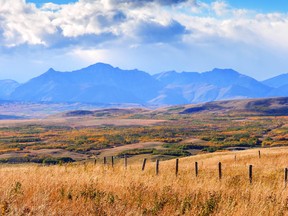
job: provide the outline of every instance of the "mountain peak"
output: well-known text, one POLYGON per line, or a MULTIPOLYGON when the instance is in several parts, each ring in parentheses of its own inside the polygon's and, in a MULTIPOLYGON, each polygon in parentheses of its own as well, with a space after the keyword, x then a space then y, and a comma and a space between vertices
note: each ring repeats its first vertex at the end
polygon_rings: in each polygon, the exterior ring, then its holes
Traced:
POLYGON ((52 73, 56 72, 53 68, 49 68, 49 70, 45 73, 52 73))
POLYGON ((109 64, 100 62, 99 62, 95 64, 93 64, 87 67, 88 68, 92 68, 95 69, 93 68, 102 69, 113 69, 114 67, 109 64))
MULTIPOLYGON (((213 70, 202 73, 194 72, 177 72, 172 70, 151 76, 145 72, 137 70, 123 70, 105 63, 100 62, 81 69, 64 72, 56 71, 51 67, 46 73, 34 78, 18 87, 16 85, 10 85, 12 90, 7 92, 3 82, 0 86, 0 94, 2 89, 2 98, 10 98, 14 100, 35 101, 69 102, 102 103, 150 103, 165 104, 169 103, 173 104, 178 103, 195 103, 232 98, 252 98, 279 95, 279 93, 272 92, 273 87, 269 87, 248 76, 243 75, 232 69, 226 69, 214 68, 213 70)), ((282 88, 281 95, 287 95, 286 86, 282 88)), ((281 77, 282 84, 288 84, 288 79, 281 77)))

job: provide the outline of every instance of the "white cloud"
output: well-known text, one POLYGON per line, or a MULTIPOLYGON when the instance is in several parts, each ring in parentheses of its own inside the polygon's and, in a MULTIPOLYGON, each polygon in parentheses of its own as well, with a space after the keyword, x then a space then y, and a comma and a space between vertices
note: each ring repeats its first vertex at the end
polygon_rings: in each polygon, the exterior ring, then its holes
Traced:
MULTIPOLYGON (((252 59, 257 53, 261 56, 267 58, 273 53, 272 59, 288 53, 288 15, 279 13, 267 14, 257 14, 257 12, 248 10, 244 8, 236 9, 224 1, 215 1, 210 4, 194 0, 180 0, 176 1, 168 0, 80 0, 74 3, 60 5, 51 3, 44 4, 40 9, 31 3, 27 3, 23 0, 0 0, 0 53, 7 53, 23 49, 31 50, 35 49, 47 52, 47 56, 56 50, 61 50, 62 55, 78 57, 84 62, 101 61, 107 60, 121 64, 125 59, 125 55, 134 61, 141 65, 140 61, 151 55, 150 61, 157 65, 155 56, 159 56, 167 62, 169 58, 164 53, 170 51, 172 55, 178 55, 182 58, 175 58, 184 65, 194 66, 199 69, 204 68, 206 57, 214 64, 218 64, 213 58, 223 62, 220 66, 228 65, 224 57, 219 57, 217 53, 223 52, 227 55, 235 56, 229 60, 237 65, 236 59, 246 59, 250 55, 252 59), (189 63, 190 55, 196 59, 198 54, 199 58, 197 62, 189 63), (123 56, 116 61, 117 56, 113 52, 123 56), (200 67, 200 57, 205 59, 200 67)), ((161 68, 158 63, 157 69, 161 68)))
POLYGON ((164 39, 169 38, 177 40, 184 38, 184 43, 189 41, 192 43, 202 42, 221 39, 236 41, 246 43, 251 43, 256 45, 260 42, 265 46, 279 46, 283 48, 282 44, 288 42, 287 30, 288 16, 285 14, 255 14, 244 9, 234 9, 225 2, 221 1, 215 1, 209 5, 195 0, 184 1, 156 0, 137 1, 125 0, 118 1, 114 0, 81 0, 73 4, 61 5, 50 3, 45 4, 40 8, 36 8, 35 5, 21 0, 2 0, 0 3, 0 22, 1 44, 8 47, 25 44, 50 46, 54 48, 61 44, 60 48, 66 45, 70 47, 70 41, 73 45, 82 44, 81 40, 87 36, 95 35, 94 39, 98 37, 98 45, 106 41, 115 40, 125 40, 130 42, 129 46, 139 43, 144 43, 159 42, 170 43, 171 41, 164 39), (177 23, 188 31, 180 31, 176 28, 169 30, 171 23, 177 23), (146 28, 146 32, 140 31, 141 28, 146 28), (172 36, 176 33, 179 37, 176 38, 172 36), (151 39, 147 40, 148 35, 151 39))
POLYGON ((51 3, 47 3, 43 4, 43 5, 41 9, 44 10, 51 11, 51 12, 55 11, 53 12, 60 10, 62 7, 62 5, 57 4, 53 3, 49 2, 51 3))
POLYGON ((1 36, 1 43, 8 47, 11 46, 11 47, 27 43, 28 44, 36 45, 39 44, 46 45, 45 40, 45 36, 51 34, 55 33, 56 29, 51 23, 48 17, 38 9, 36 8, 34 4, 27 4, 21 0, 8 1, 10 0, 1 0, 0 5, 0 28, 2 33, 1 36))
POLYGON ((213 2, 211 6, 212 6, 212 10, 217 14, 215 15, 221 16, 225 15, 229 12, 229 8, 228 4, 222 1, 215 1, 217 2, 213 2))

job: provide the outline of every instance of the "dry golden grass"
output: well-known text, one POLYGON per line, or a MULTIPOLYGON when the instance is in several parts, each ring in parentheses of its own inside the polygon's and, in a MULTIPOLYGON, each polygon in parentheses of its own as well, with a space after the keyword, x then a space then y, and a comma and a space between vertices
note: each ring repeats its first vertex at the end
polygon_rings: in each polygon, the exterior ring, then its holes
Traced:
POLYGON ((101 157, 103 157, 111 155, 116 155, 124 151, 128 150, 139 149, 152 148, 159 149, 163 149, 162 144, 163 146, 163 142, 139 142, 141 143, 130 144, 116 147, 112 148, 109 148, 97 151, 101 153, 101 157))
POLYGON ((240 152, 224 152, 194 156, 180 159, 178 177, 175 176, 175 160, 160 162, 160 172, 158 176, 155 175, 155 163, 148 160, 145 172, 141 171, 141 160, 135 162, 124 169, 122 161, 118 161, 114 168, 108 165, 96 164, 91 163, 50 166, 22 165, 0 165, 0 206, 2 215, 204 215, 284 215, 288 215, 288 187, 284 189, 284 167, 288 167, 288 148, 275 148, 273 149, 261 149, 261 159, 258 158, 258 150, 251 150, 240 152), (248 173, 248 164, 253 164, 253 183, 249 184, 248 173), (223 179, 219 181, 217 167, 220 160, 223 168, 223 179), (196 179, 194 173, 194 161, 199 163, 199 175, 196 179), (236 153, 237 159, 235 163, 234 157, 236 153))

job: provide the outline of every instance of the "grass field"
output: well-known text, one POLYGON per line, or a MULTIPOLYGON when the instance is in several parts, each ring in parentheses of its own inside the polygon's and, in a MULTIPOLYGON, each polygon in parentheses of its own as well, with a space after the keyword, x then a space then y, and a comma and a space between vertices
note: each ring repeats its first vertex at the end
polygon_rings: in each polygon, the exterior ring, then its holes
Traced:
POLYGON ((258 157, 258 149, 235 152, 219 152, 183 158, 179 160, 179 175, 175 176, 175 160, 160 161, 159 176, 155 175, 155 162, 148 160, 145 171, 141 172, 142 158, 128 160, 128 168, 124 169, 122 159, 117 160, 113 169, 109 163, 105 166, 98 161, 95 166, 93 161, 89 162, 50 166, 46 166, 30 164, 14 165, 0 165, 0 203, 2 215, 204 215, 252 215, 288 215, 288 188, 284 188, 284 168, 288 166, 287 156, 288 148, 273 148, 261 149, 261 158, 258 157), (248 176, 248 167, 251 163, 253 167, 253 181, 251 185, 248 176), (218 162, 222 163, 223 173, 222 180, 218 179, 218 162), (195 176, 194 164, 197 160, 199 167, 199 176, 195 176))
MULTIPOLYGON (((126 215, 197 215, 201 216, 216 215, 252 215, 288 215, 288 188, 284 184, 284 168, 288 167, 288 117, 281 115, 287 111, 283 104, 273 103, 267 111, 266 105, 254 107, 249 101, 224 101, 215 106, 208 105, 194 106, 160 108, 155 110, 143 109, 99 109, 95 111, 74 111, 56 114, 29 119, 0 120, 0 215, 126 215), (248 166, 253 164, 253 176, 251 184, 248 174, 248 166), (179 174, 175 174, 175 158, 179 158, 179 174), (155 173, 155 160, 160 160, 159 175, 155 173), (147 158, 146 170, 141 171, 143 157, 147 158), (218 168, 219 161, 222 165, 222 180, 219 179, 218 168), (122 166, 125 154, 128 158, 128 168, 122 166), (198 162, 199 174, 195 176, 195 162, 198 162), (270 116, 278 106, 279 116, 270 116), (111 168, 111 155, 115 160, 115 166, 111 168), (242 151, 231 151, 236 149, 249 149, 242 151), (102 164, 105 156, 108 164, 102 164), (247 104, 253 106, 247 110, 247 104), (261 157, 257 156, 260 149, 261 157)), ((17 105, 11 109, 21 110, 22 106, 17 105)), ((42 104, 38 109, 41 116, 42 104)), ((28 111, 32 107, 25 105, 28 111)), ((6 106, 3 110, 10 110, 6 106)))

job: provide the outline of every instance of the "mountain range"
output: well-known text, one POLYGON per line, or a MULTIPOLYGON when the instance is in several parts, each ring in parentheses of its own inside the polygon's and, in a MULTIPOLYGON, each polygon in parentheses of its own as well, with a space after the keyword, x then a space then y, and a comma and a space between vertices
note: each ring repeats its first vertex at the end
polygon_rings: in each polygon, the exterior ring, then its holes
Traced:
POLYGON ((214 69, 211 71, 201 73, 195 72, 184 72, 180 73, 173 71, 165 72, 151 75, 143 71, 135 70, 123 70, 117 67, 102 63, 98 63, 85 68, 70 72, 59 72, 51 68, 47 72, 24 83, 20 84, 12 80, 0 80, 0 100, 4 100, 34 102, 74 102, 104 104, 110 104, 133 103, 146 105, 170 105, 196 103, 206 102, 220 100, 288 96, 288 74, 284 74, 261 82, 231 69, 214 69))

